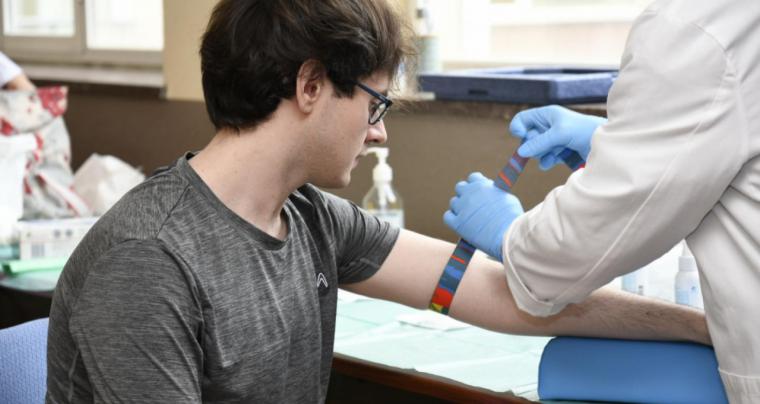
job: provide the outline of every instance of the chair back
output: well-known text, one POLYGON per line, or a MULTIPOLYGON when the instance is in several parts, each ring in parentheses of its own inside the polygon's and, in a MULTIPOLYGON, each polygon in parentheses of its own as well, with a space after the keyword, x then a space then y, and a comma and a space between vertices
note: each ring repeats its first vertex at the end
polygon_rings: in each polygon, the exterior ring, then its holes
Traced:
POLYGON ((0 330, 0 403, 7 404, 23 404, 44 403, 46 388, 46 357, 48 318, 32 321, 8 328, 0 330))

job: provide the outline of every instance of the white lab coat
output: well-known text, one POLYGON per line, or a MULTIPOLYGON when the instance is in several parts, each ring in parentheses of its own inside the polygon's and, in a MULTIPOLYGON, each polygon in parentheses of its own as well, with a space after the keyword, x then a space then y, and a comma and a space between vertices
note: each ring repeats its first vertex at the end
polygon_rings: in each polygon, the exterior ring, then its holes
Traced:
POLYGON ((720 365, 721 375, 732 403, 760 403, 760 0, 674 0, 655 2, 634 22, 621 63, 621 72, 608 97, 608 123, 599 128, 594 135, 586 169, 573 173, 566 184, 553 190, 542 203, 516 220, 505 236, 503 253, 508 283, 519 307, 532 314, 544 316, 556 313, 569 303, 581 301, 592 291, 620 275, 644 266, 686 238, 699 264, 708 325, 720 365))

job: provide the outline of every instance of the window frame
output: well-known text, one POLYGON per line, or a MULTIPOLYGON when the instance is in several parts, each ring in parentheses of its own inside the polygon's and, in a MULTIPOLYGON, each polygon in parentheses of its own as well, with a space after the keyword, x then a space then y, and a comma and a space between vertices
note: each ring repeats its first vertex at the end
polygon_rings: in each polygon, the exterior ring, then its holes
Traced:
POLYGON ((74 8, 74 35, 70 37, 40 36, 8 36, 4 34, 4 9, 1 5, 4 0, 0 0, 0 48, 11 58, 20 62, 61 63, 87 65, 115 65, 133 67, 161 68, 163 59, 163 50, 159 51, 129 50, 116 49, 112 50, 87 48, 87 34, 85 0, 73 0, 74 8))
POLYGON ((602 23, 611 22, 631 22, 641 13, 641 5, 606 4, 596 5, 593 13, 585 12, 590 5, 577 4, 573 5, 557 5, 551 6, 534 4, 534 0, 515 0, 515 3, 501 3, 491 1, 488 13, 491 26, 534 25, 602 23), (514 17, 519 14, 519 18, 514 17))
MULTIPOLYGON (((598 4, 548 5, 536 4, 536 0, 514 0, 509 2, 494 0, 449 0, 452 11, 440 13, 449 15, 444 18, 447 24, 437 28, 438 37, 445 40, 450 45, 441 45, 440 56, 446 69, 453 69, 503 66, 508 65, 543 64, 552 64, 552 61, 536 62, 526 61, 519 58, 511 59, 491 52, 491 45, 496 38, 493 31, 502 28, 518 28, 555 27, 564 25, 593 26, 598 24, 615 23, 631 24, 641 12, 647 2, 643 1, 631 1, 635 4, 598 4), (594 7, 593 13, 588 12, 588 7, 594 7)), ((593 65, 608 66, 611 62, 593 65)), ((567 64, 559 59, 556 64, 567 64)))

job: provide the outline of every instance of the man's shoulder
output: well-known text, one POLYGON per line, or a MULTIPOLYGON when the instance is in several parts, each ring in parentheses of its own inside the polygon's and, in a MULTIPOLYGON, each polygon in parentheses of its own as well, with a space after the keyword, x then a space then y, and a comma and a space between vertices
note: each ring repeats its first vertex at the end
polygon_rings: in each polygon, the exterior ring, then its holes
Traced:
POLYGON ((289 201, 293 207, 303 218, 309 225, 315 226, 319 229, 319 233, 327 232, 332 234, 337 227, 345 227, 345 224, 354 222, 361 214, 359 208, 351 201, 326 191, 324 191, 311 184, 306 184, 298 189, 290 195, 289 201), (344 226, 338 226, 342 222, 344 226))
POLYGON ((305 207, 318 210, 322 209, 335 210, 335 209, 348 208, 355 206, 353 202, 324 190, 310 184, 305 184, 292 193, 289 199, 298 207, 305 207))
POLYGON ((129 191, 108 211, 99 219, 75 249, 64 270, 63 279, 69 279, 78 284, 87 277, 91 269, 97 266, 98 261, 113 253, 118 253, 122 258, 125 254, 133 256, 145 255, 145 251, 136 251, 133 247, 143 248, 147 245, 160 246, 159 233, 166 222, 172 215, 172 211, 181 199, 188 185, 178 177, 167 171, 153 176, 129 191))
POLYGON ((167 220, 171 218, 173 213, 182 200, 190 184, 170 169, 155 174, 125 194, 95 225, 95 229, 101 230, 113 235, 122 234, 125 239, 136 239, 155 238, 167 220))

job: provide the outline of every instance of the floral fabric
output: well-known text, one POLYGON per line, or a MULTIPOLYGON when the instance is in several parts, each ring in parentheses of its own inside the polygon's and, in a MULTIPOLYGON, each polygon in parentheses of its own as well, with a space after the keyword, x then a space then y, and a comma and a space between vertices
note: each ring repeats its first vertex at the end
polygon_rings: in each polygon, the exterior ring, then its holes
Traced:
POLYGON ((24 219, 73 217, 78 216, 89 216, 90 212, 86 204, 72 189, 73 177, 70 165, 71 153, 69 136, 62 117, 67 108, 67 87, 54 86, 28 91, 0 91, 0 136, 13 136, 32 133, 37 142, 37 147, 28 160, 24 182, 24 219))

